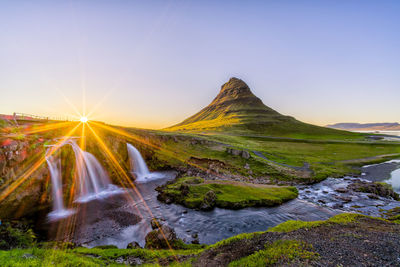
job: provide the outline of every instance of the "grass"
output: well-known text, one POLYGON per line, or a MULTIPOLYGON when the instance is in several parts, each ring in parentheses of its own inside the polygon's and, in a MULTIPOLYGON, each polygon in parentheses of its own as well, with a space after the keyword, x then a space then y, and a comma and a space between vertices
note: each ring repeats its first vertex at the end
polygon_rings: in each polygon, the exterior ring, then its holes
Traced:
POLYGON ((232 262, 229 265, 229 267, 254 267, 275 266, 275 264, 283 264, 283 265, 292 263, 298 260, 302 263, 309 262, 318 257, 318 254, 312 251, 312 246, 306 243, 301 241, 291 240, 278 240, 271 244, 267 244, 263 250, 258 251, 251 255, 232 262))
MULTIPOLYGON (((122 249, 78 248, 69 250, 49 249, 38 248, 23 249, 15 249, 7 251, 0 251, 0 266, 8 267, 31 266, 60 266, 64 267, 87 266, 126 266, 126 264, 120 264, 115 260, 120 259, 124 260, 128 257, 140 258, 144 262, 143 266, 158 266, 158 260, 166 258, 173 258, 177 255, 195 255, 203 250, 176 250, 172 251, 168 250, 127 249, 122 249)), ((176 262, 171 264, 174 266, 183 266, 188 265, 185 263, 180 263, 176 262)))
MULTIPOLYGON (((268 230, 270 232, 289 232, 304 228, 310 228, 317 227, 322 225, 331 224, 343 224, 352 223, 357 221, 357 219, 364 217, 369 217, 367 216, 358 214, 348 213, 343 213, 332 217, 330 219, 323 221, 312 221, 308 222, 304 221, 290 220, 280 224, 268 230)), ((381 219, 379 218, 374 218, 377 219, 381 219)))
MULTIPOLYGON (((191 262, 196 259, 197 255, 207 250, 214 249, 235 242, 239 242, 244 239, 251 239, 266 232, 256 232, 254 233, 244 233, 221 241, 209 246, 177 250, 164 250, 134 249, 102 248, 85 248, 81 247, 63 250, 52 248, 40 248, 36 247, 30 248, 20 248, 9 250, 0 250, 0 266, 10 267, 35 266, 60 266, 64 267, 75 266, 125 266, 119 263, 130 258, 138 258, 143 262, 143 266, 159 266, 160 261, 170 261, 171 266, 191 266, 191 262), (181 256, 191 256, 184 262, 175 262, 175 256, 179 258, 181 256)), ((309 262, 318 257, 318 254, 314 253, 311 246, 303 242, 294 240, 279 240, 271 244, 268 244, 261 250, 231 263, 230 266, 267 266, 277 264, 295 264, 297 260, 302 263, 309 262)), ((360 219, 366 217, 373 218, 371 217, 357 214, 343 213, 335 216, 328 220, 324 221, 305 222, 301 221, 288 221, 268 230, 272 232, 289 232, 304 228, 309 228, 332 224, 339 224, 356 223, 360 219)), ((380 218, 373 219, 384 220, 380 218)))
POLYGON ((211 182, 206 182, 202 179, 197 177, 183 177, 177 179, 175 183, 169 184, 159 189, 162 193, 177 202, 189 208, 200 208, 205 204, 209 208, 216 207, 234 209, 256 206, 275 206, 292 199, 296 198, 298 194, 296 187, 259 185, 255 185, 243 183, 233 183, 225 181, 211 182), (211 190, 215 195, 215 201, 208 201, 207 196, 211 190), (207 201, 213 203, 205 203, 207 201))

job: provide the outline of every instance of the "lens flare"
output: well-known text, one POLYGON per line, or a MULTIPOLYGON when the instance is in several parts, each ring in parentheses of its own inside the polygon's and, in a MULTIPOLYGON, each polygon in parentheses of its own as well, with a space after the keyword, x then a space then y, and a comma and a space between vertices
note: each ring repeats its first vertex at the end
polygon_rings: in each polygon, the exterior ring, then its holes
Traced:
POLYGON ((80 122, 85 123, 89 122, 88 121, 88 118, 86 117, 81 117, 80 120, 80 122))

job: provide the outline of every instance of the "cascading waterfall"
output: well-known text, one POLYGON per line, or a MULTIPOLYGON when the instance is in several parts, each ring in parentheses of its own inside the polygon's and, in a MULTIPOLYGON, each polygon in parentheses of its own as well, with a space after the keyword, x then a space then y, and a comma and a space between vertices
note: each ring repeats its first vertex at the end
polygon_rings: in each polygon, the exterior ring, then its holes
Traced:
POLYGON ((129 158, 130 163, 131 171, 136 177, 136 182, 146 182, 152 180, 158 179, 164 177, 159 173, 155 173, 157 172, 151 173, 149 170, 142 156, 138 150, 132 145, 128 143, 127 142, 127 147, 129 158))
POLYGON ((90 153, 82 150, 73 140, 69 140, 66 144, 70 144, 75 154, 76 161, 76 165, 79 188, 79 201, 83 201, 88 200, 98 194, 106 188, 110 183, 107 173, 95 157, 90 153))
MULTIPOLYGON (((69 139, 62 145, 71 145, 75 155, 76 169, 76 183, 78 184, 77 197, 74 202, 87 202, 94 199, 107 197, 111 195, 123 192, 123 190, 111 184, 110 180, 107 173, 95 157, 91 153, 84 151, 78 146, 74 140, 69 139)), ((46 156, 47 163, 49 168, 52 184, 53 210, 49 215, 50 220, 55 220, 66 217, 73 213, 73 210, 66 210, 63 203, 61 167, 60 159, 55 160, 54 156, 46 156)))

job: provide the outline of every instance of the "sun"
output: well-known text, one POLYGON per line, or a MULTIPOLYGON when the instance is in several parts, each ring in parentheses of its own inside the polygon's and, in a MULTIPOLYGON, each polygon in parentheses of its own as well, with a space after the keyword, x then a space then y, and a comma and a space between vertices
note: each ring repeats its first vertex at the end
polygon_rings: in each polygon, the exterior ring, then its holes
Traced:
POLYGON ((84 123, 88 122, 88 118, 86 117, 81 117, 80 120, 83 124, 84 123))

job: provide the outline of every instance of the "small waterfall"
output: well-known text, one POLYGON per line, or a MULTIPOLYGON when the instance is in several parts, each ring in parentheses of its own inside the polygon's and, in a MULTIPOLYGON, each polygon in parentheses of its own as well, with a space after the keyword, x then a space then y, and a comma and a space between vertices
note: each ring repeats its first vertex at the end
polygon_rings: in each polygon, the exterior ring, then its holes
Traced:
POLYGON ((51 157, 46 157, 46 160, 48 165, 52 183, 52 194, 54 206, 54 211, 57 212, 64 210, 63 198, 62 193, 61 172, 60 163, 60 159, 55 160, 54 158, 50 156, 51 157))
POLYGON ((60 159, 52 156, 46 156, 46 160, 48 165, 52 183, 53 211, 49 215, 49 220, 54 220, 66 217, 74 213, 74 211, 65 209, 64 205, 62 187, 61 167, 61 163, 60 159))
POLYGON ((136 182, 146 182, 151 180, 158 179, 163 177, 164 176, 159 173, 151 173, 148 168, 146 164, 146 163, 138 150, 132 145, 128 143, 127 142, 127 147, 129 158, 130 163, 131 171, 136 177, 136 182))
POLYGON ((128 143, 127 146, 130 162, 131 170, 133 170, 133 172, 137 177, 137 179, 144 178, 150 175, 150 172, 143 158, 138 150, 132 145, 128 143))

